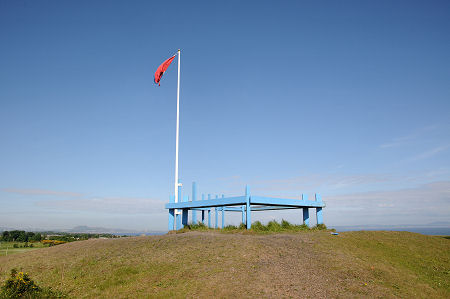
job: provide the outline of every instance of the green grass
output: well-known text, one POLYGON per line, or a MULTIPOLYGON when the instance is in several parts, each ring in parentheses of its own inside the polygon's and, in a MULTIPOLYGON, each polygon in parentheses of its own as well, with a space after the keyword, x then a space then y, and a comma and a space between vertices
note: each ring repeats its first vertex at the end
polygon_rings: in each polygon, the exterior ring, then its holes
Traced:
MULTIPOLYGON (((323 249, 327 248, 333 257, 333 250, 338 249, 343 252, 348 252, 360 266, 370 270, 366 278, 367 283, 383 285, 391 290, 393 294, 402 297, 402 290, 410 290, 413 297, 422 297, 421 293, 427 288, 427 291, 438 290, 442 291, 441 295, 450 296, 450 241, 446 240, 448 236, 444 238, 437 236, 427 236, 415 233, 405 232, 371 231, 343 232, 336 238, 328 238, 319 243, 323 249)), ((344 264, 338 257, 334 262, 345 267, 349 266, 345 260, 344 264)))
POLYGON ((0 241, 0 256, 4 256, 14 254, 21 253, 45 247, 42 243, 39 242, 27 243, 27 245, 33 244, 33 247, 24 247, 25 243, 23 242, 8 242, 0 241), (17 247, 16 249, 14 246, 15 244, 17 247))
POLYGON ((345 232, 333 237, 329 230, 307 229, 282 223, 255 224, 255 228, 249 233, 243 227, 229 226, 221 230, 215 230, 199 225, 180 234, 100 240, 90 240, 70 243, 8 256, 0 256, 0 284, 4 282, 13 268, 27 272, 39 286, 48 287, 74 298, 174 298, 194 297, 205 298, 215 297, 226 298, 283 297, 304 298, 311 297, 352 298, 356 297, 423 298, 450 298, 450 240, 439 236, 429 236, 405 232, 345 232))
POLYGON ((204 224, 200 222, 194 224, 190 224, 179 230, 174 233, 183 233, 191 231, 217 231, 227 233, 255 233, 259 234, 274 233, 288 232, 292 233, 306 231, 310 231, 327 230, 327 228, 324 224, 320 224, 310 228, 306 224, 298 225, 292 224, 285 220, 282 220, 280 224, 276 221, 270 221, 265 225, 258 221, 252 223, 250 231, 246 229, 246 225, 242 223, 238 226, 228 225, 223 228, 218 229, 210 228, 204 224))

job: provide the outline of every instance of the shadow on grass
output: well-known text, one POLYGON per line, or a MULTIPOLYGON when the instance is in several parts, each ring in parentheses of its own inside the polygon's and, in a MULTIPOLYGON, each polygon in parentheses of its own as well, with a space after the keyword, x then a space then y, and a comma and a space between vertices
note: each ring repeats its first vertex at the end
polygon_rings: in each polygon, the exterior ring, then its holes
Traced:
POLYGON ((182 229, 175 231, 175 233, 183 233, 191 231, 216 231, 226 233, 262 233, 260 234, 269 233, 273 233, 292 232, 290 233, 301 232, 314 231, 327 230, 326 225, 322 224, 317 225, 313 227, 310 227, 304 224, 300 225, 292 224, 286 220, 282 220, 280 224, 276 221, 270 221, 265 225, 258 221, 251 224, 251 229, 247 230, 246 226, 243 222, 238 226, 232 225, 228 225, 223 228, 219 229, 210 228, 203 223, 199 222, 195 224, 188 224, 182 229))

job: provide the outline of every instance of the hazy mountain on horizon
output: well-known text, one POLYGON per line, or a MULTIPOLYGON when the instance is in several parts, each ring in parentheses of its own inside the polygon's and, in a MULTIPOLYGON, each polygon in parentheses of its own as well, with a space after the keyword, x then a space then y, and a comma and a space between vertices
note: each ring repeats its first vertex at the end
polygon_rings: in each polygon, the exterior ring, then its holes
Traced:
MULTIPOLYGON (((80 233, 99 233, 122 234, 128 234, 137 235, 141 234, 164 233, 168 231, 146 230, 138 230, 128 229, 114 228, 96 227, 92 227, 85 225, 80 225, 69 229, 50 229, 28 228, 22 228, 0 227, 0 232, 5 231, 17 230, 21 230, 37 232, 50 232, 48 231, 57 232, 80 233)), ((382 225, 384 224, 376 225, 342 225, 330 226, 330 228, 342 229, 349 230, 355 229, 374 228, 384 229, 385 228, 389 228, 393 229, 398 228, 432 228, 436 227, 443 228, 450 228, 450 222, 446 221, 439 221, 421 225, 408 224, 398 225, 382 225)))

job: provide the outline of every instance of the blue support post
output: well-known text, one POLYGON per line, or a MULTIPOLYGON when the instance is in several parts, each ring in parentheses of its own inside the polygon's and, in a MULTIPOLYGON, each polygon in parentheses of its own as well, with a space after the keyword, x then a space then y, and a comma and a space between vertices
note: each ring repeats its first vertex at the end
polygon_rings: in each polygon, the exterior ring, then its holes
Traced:
MULTIPOLYGON (((323 224, 323 214, 322 207, 318 207, 317 209, 316 207, 316 213, 317 225, 322 224, 323 224)), ((322 199, 320 195, 320 194, 315 193, 315 200, 318 202, 322 202, 322 199)))
MULTIPOLYGON (((193 182, 192 185, 192 201, 196 201, 197 199, 197 187, 196 182, 193 182)), ((197 212, 196 210, 192 210, 192 224, 197 224, 197 212)))
MULTIPOLYGON (((304 207, 303 210, 303 224, 307 225, 308 227, 309 225, 309 209, 306 207, 304 207)), ((307 201, 307 196, 306 194, 302 194, 302 200, 307 201)))
MULTIPOLYGON (((208 211, 208 227, 211 228, 212 228, 211 217, 211 208, 209 208, 208 211)), ((208 195, 208 200, 212 199, 211 198, 211 196, 209 193, 208 195)))
MULTIPOLYGON (((205 210, 202 210, 201 219, 202 223, 205 224, 205 210)), ((202 196, 202 201, 205 200, 205 197, 203 193, 202 196)))
POLYGON ((176 218, 175 216, 176 222, 176 230, 180 230, 182 228, 181 219, 181 214, 176 214, 176 218))
MULTIPOLYGON (((215 207, 215 229, 219 228, 218 227, 218 209, 219 208, 215 207)), ((218 199, 218 195, 216 195, 216 199, 218 199)))
MULTIPOLYGON (((183 226, 188 225, 188 213, 189 209, 185 208, 187 209, 182 209, 182 227, 185 227, 183 226)), ((188 196, 184 196, 183 198, 183 202, 187 202, 189 201, 189 197, 188 196)))
POLYGON ((247 206, 243 205, 241 206, 242 216, 242 224, 245 224, 246 219, 245 216, 245 207, 247 206))
MULTIPOLYGON (((178 211, 175 216, 176 220, 176 229, 178 230, 182 228, 182 222, 181 215, 178 211)), ((178 188, 178 200, 181 201, 182 195, 181 197, 182 188, 180 182, 181 184, 181 180, 178 180, 179 185, 178 188)))
MULTIPOLYGON (((225 224, 225 207, 222 207, 222 229, 224 228, 225 224)), ((224 198, 224 196, 222 193, 222 198, 224 198)))
POLYGON ((208 212, 208 227, 211 228, 212 228, 211 219, 211 209, 209 209, 208 212))
MULTIPOLYGON (((168 229, 169 231, 174 230, 174 220, 175 210, 173 209, 169 209, 168 229)), ((173 195, 169 197, 169 202, 173 203, 175 199, 175 198, 173 195)))
POLYGON ((246 227, 247 229, 251 229, 251 214, 250 197, 250 190, 249 186, 246 185, 245 193, 246 201, 246 227))
POLYGON ((216 214, 220 213, 217 211, 217 207, 215 207, 214 210, 214 228, 217 228, 219 225, 219 216, 216 214))

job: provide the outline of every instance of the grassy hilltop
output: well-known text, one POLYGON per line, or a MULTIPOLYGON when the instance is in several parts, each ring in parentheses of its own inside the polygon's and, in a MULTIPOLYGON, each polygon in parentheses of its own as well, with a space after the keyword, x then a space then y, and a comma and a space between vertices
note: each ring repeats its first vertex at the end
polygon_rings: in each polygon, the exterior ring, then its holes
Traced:
POLYGON ((6 280, 12 267, 25 271, 40 285, 52 287, 65 293, 70 297, 110 298, 169 297, 270 297, 389 297, 412 298, 450 298, 450 240, 441 237, 405 232, 366 231, 341 233, 336 237, 325 231, 309 231, 293 233, 259 234, 250 232, 228 233, 205 231, 145 237, 80 241, 31 251, 0 258, 0 282, 6 280))

